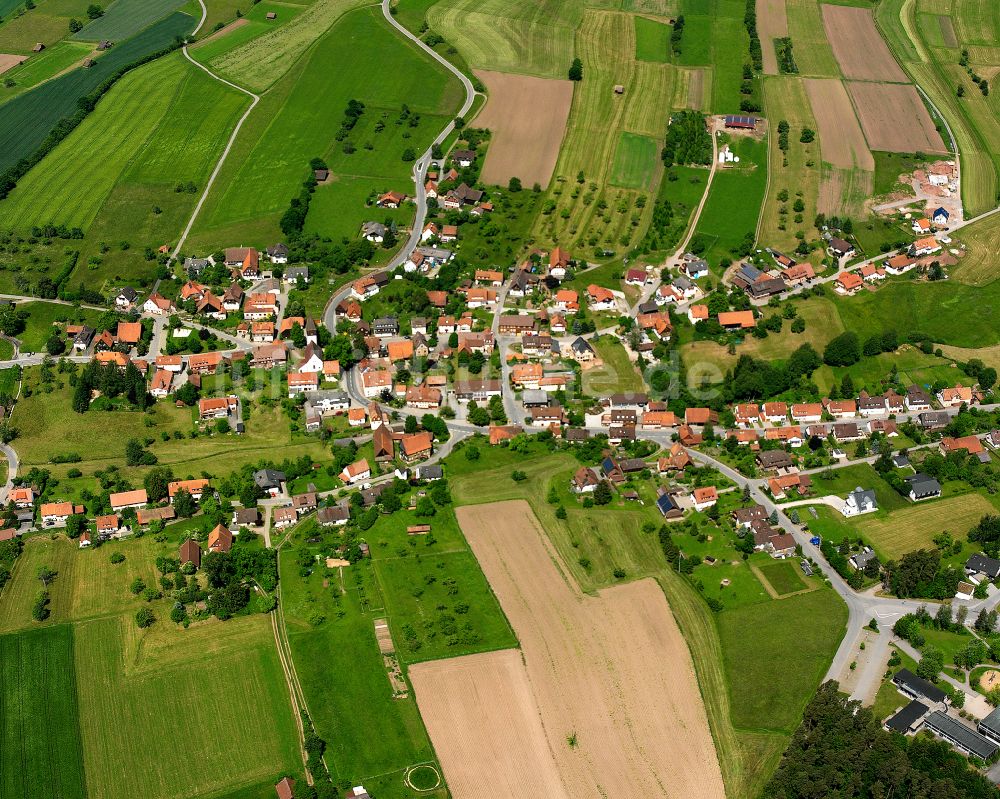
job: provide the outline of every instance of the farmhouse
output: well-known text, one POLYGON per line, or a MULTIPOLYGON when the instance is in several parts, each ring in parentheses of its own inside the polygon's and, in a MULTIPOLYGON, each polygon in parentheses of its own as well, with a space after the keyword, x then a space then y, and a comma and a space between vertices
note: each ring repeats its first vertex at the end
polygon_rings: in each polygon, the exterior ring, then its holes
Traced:
POLYGON ((371 478, 371 469, 366 459, 364 458, 346 466, 339 476, 345 483, 352 484, 371 478))
POLYGON ((43 527, 64 527, 69 517, 76 512, 83 513, 83 506, 75 506, 69 502, 59 502, 55 503, 42 503, 40 510, 41 519, 43 527))
POLYGON ((141 508, 146 505, 148 501, 147 492, 145 489, 138 489, 129 491, 114 493, 109 496, 109 503, 113 511, 117 513, 129 509, 134 509, 141 508))
POLYGON ((228 528, 219 523, 209 534, 207 545, 209 552, 219 552, 224 553, 231 551, 233 540, 233 534, 228 528))
POLYGON ((168 493, 171 505, 179 491, 186 491, 195 501, 199 501, 205 491, 210 490, 210 482, 208 479, 201 478, 175 481, 168 483, 168 493))
POLYGON ((157 520, 166 522, 176 518, 176 512, 173 507, 169 506, 147 509, 141 508, 136 511, 136 520, 139 525, 144 527, 148 526, 151 522, 157 520))

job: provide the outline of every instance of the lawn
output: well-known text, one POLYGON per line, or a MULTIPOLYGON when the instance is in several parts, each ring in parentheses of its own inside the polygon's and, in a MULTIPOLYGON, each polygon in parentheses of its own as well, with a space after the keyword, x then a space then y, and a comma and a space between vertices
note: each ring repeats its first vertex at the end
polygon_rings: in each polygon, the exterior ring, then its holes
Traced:
POLYGON ((73 38, 78 40, 95 42, 106 39, 116 42, 124 40, 185 5, 185 0, 118 0, 109 5, 103 15, 85 25, 73 38))
POLYGON ((601 336, 591 341, 603 363, 602 367, 591 369, 583 373, 584 392, 592 396, 602 396, 613 393, 645 393, 646 386, 636 367, 629 358, 626 349, 616 338, 609 336, 601 336))
POLYGON ((636 47, 635 58, 640 61, 669 62, 670 58, 670 39, 672 31, 671 26, 659 21, 640 16, 634 16, 636 47))
POLYGON ((5 666, 0 672, 0 707, 4 708, 0 721, 0 796, 28 799, 73 799, 86 795, 74 666, 73 628, 66 624, 0 636, 0 660, 5 666))
MULTIPOLYGON (((196 241, 220 247, 239 230, 260 237, 260 220, 278 236, 275 223, 308 174, 310 158, 324 156, 336 173, 367 176, 368 193, 388 188, 407 189, 409 165, 400 155, 408 147, 420 153, 444 124, 433 115, 451 113, 459 106, 461 91, 458 81, 386 26, 377 9, 361 9, 346 15, 317 44, 308 57, 266 95, 259 112, 243 130, 196 227, 196 241), (334 139, 349 99, 358 99, 367 105, 362 120, 350 138, 357 148, 352 155, 343 155, 343 145, 334 139), (404 103, 421 118, 417 127, 409 127, 412 119, 400 120, 404 103), (387 113, 386 129, 377 136, 369 126, 380 120, 387 113), (379 177, 388 169, 395 179, 379 177), (258 188, 251 193, 243 189, 249 184, 258 188), (374 149, 368 152, 364 145, 371 143, 374 149), (384 76, 371 81, 372 73, 384 76)), ((349 224, 314 222, 327 234, 356 231, 361 221, 352 212, 349 224)), ((337 215, 345 211, 327 196, 327 210, 337 215)), ((307 11, 282 30, 287 30, 308 15, 307 11)))
POLYGON ((797 561, 791 560, 779 560, 758 567, 767 581, 778 595, 785 595, 805 590, 809 587, 803 579, 801 569, 797 561))
POLYGON ((822 589, 767 603, 744 606, 718 614, 717 620, 731 699, 733 723, 737 728, 762 729, 791 733, 800 720, 803 708, 822 679, 843 634, 847 619, 846 607, 832 589, 822 589), (774 668, 780 663, 780 675, 774 668))
POLYGON ((21 342, 21 350, 25 352, 41 352, 45 350, 46 343, 54 331, 53 325, 57 322, 68 321, 75 323, 88 323, 93 325, 101 314, 99 311, 75 308, 71 306, 41 301, 31 301, 19 305, 19 309, 28 313, 25 330, 17 336, 21 342))
MULTIPOLYGON (((653 204, 647 191, 611 187, 616 178, 629 178, 632 149, 638 155, 638 141, 624 149, 621 143, 623 131, 660 142, 666 127, 678 71, 670 65, 635 60, 635 28, 629 15, 616 12, 587 9, 576 37, 576 52, 586 65, 587 75, 575 90, 566 132, 543 210, 535 222, 534 233, 538 241, 555 242, 569 249, 586 247, 588 252, 617 253, 641 237, 652 214, 653 204), (620 83, 625 91, 616 96, 609 88, 620 83)), ((645 170, 655 170, 647 186, 656 186, 658 165, 654 157, 652 164, 646 159, 645 170)), ((650 150, 649 142, 640 146, 650 150)))
POLYGON ((610 181, 612 185, 633 189, 652 190, 654 178, 657 174, 659 162, 659 143, 651 137, 626 132, 622 132, 621 137, 615 152, 615 158, 610 181))
POLYGON ((587 4, 581 0, 441 0, 426 9, 426 16, 431 28, 456 47, 467 62, 474 68, 528 74, 552 78, 564 78, 574 55, 581 55, 574 48, 574 32, 578 31, 587 4))
POLYGON ((829 480, 821 473, 812 476, 813 486, 813 495, 818 496, 834 495, 842 498, 859 486, 867 490, 874 489, 880 511, 896 511, 910 506, 909 502, 890 487, 888 483, 868 464, 855 464, 841 468, 831 469, 829 480))
POLYGON ((767 143, 747 137, 739 137, 730 142, 730 149, 741 159, 738 166, 717 171, 709 191, 708 199, 701 213, 691 247, 696 252, 700 251, 717 271, 720 260, 754 240, 767 182, 767 143))
MULTIPOLYGON (((222 149, 224 138, 245 106, 245 97, 206 75, 177 54, 126 75, 99 105, 96 110, 19 184, 2 206, 12 227, 22 229, 45 222, 88 228, 105 204, 114 187, 121 185, 156 186, 156 202, 162 206, 178 197, 175 186, 189 181, 202 185, 222 149)), ((104 228, 107 238, 115 242, 132 237, 140 226, 132 214, 114 217, 121 227, 113 231, 104 228)), ((176 237, 179 226, 161 230, 164 241, 176 237)), ((195 195, 183 194, 185 208, 194 207, 195 195)), ((157 217, 150 204, 140 209, 148 217, 157 217)), ((134 252, 120 256, 120 260, 136 261, 134 252)), ((143 242, 157 241, 151 234, 143 242)))
POLYGON ((922 548, 933 548, 933 538, 944 531, 950 532, 956 539, 964 540, 967 533, 985 515, 997 513, 995 506, 979 493, 971 492, 961 495, 913 504, 906 508, 895 511, 886 516, 860 516, 856 523, 858 531, 884 558, 897 559, 909 552, 922 548))

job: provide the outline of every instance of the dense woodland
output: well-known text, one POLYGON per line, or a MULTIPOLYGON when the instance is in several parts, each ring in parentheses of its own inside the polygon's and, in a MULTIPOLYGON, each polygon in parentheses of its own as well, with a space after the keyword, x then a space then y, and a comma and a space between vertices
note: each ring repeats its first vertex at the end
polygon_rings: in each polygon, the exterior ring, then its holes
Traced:
POLYGON ((782 759, 780 767, 761 795, 767 799, 919 799, 1000 799, 1000 791, 985 778, 969 768, 967 761, 944 742, 921 735, 912 739, 884 731, 872 712, 839 692, 837 682, 831 681, 821 686, 805 710, 803 719, 782 759))

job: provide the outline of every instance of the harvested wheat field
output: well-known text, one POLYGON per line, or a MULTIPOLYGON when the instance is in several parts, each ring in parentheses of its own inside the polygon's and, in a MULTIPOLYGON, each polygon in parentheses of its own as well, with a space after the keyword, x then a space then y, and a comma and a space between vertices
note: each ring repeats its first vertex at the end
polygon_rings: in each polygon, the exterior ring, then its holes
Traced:
POLYGON ((773 39, 788 37, 788 28, 785 0, 756 0, 756 19, 761 48, 764 73, 768 75, 778 75, 779 71, 773 39))
POLYGON ((844 76, 850 79, 882 81, 906 83, 909 79, 893 57, 888 47, 875 26, 872 13, 869 9, 823 4, 822 9, 824 26, 835 57, 844 76))
POLYGON ((873 150, 906 153, 920 152, 931 153, 947 153, 946 148, 927 110, 914 86, 910 85, 861 82, 848 82, 847 86, 856 108, 869 147, 873 150))
POLYGON ((526 187, 538 183, 545 188, 551 177, 563 138, 573 95, 572 81, 476 70, 476 74, 487 87, 489 95, 486 105, 475 121, 476 127, 491 129, 492 137, 481 177, 486 184, 505 185, 511 177, 518 177, 526 187))
POLYGON ((416 664, 410 667, 409 675, 416 694, 422 718, 430 733, 452 794, 457 799, 491 799, 495 797, 544 797, 548 799, 569 799, 545 735, 520 652, 515 649, 416 664))
POLYGON ((6 54, 0 53, 0 75, 27 60, 27 57, 22 55, 6 54))
POLYGON ((703 110, 705 105, 705 97, 710 93, 710 74, 707 69, 700 68, 677 72, 686 72, 688 76, 688 81, 686 101, 685 107, 694 110, 703 110))
POLYGON ((426 669, 444 669, 449 663, 411 668, 418 702, 455 799, 519 795, 518 791, 496 791, 493 786, 524 778, 520 771, 535 770, 547 775, 549 757, 553 760, 562 786, 537 795, 585 799, 643 797, 722 799, 725 795, 718 761, 689 652, 657 582, 648 579, 602 591, 597 597, 582 595, 571 576, 559 567, 557 556, 527 503, 519 501, 458 508, 460 525, 521 642, 527 689, 513 666, 480 656, 449 661, 458 671, 457 685, 427 675, 426 669), (537 713, 549 751, 533 743, 531 760, 502 764, 493 742, 501 736, 527 739, 539 735, 530 717, 537 713), (517 706, 526 690, 530 690, 531 711, 517 706), (467 701, 458 702, 445 695, 462 690, 467 701), (470 745, 468 735, 484 735, 477 745, 470 745), (468 675, 464 669, 481 670, 487 673, 468 675), (497 774, 500 767, 513 773, 497 774))
POLYGON ((835 167, 847 169, 856 168, 874 170, 874 159, 869 149, 847 92, 842 82, 836 79, 803 79, 813 114, 819 129, 820 149, 823 160, 835 167))

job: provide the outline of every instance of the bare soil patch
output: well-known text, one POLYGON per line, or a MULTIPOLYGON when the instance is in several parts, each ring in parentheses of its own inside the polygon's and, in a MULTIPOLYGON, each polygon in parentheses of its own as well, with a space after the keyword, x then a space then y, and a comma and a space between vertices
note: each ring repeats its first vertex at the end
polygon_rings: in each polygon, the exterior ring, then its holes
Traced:
POLYGON ((785 0, 756 0, 756 14, 758 33, 760 38, 764 73, 770 75, 778 75, 779 71, 773 39, 788 37, 788 29, 785 0))
POLYGON ((908 82, 908 78, 893 57, 888 47, 875 26, 872 13, 869 9, 823 4, 822 11, 824 26, 835 57, 844 76, 850 79, 898 82, 903 83, 908 82))
POLYGON ((0 53, 0 75, 27 60, 27 57, 23 55, 9 54, 4 54, 0 53))
POLYGON ((873 150, 907 153, 917 152, 934 153, 947 153, 946 148, 915 87, 911 85, 862 82, 848 82, 848 90, 857 109, 859 119, 869 146, 873 150))
POLYGON ((988 670, 981 675, 980 680, 980 685, 983 690, 988 693, 1000 685, 1000 671, 994 670, 988 670))
POLYGON ((249 20, 242 17, 226 25, 203 39, 199 40, 198 44, 203 44, 222 37, 235 30, 248 24, 249 20))
POLYGON ((559 558, 526 502, 518 501, 459 508, 456 515, 521 643, 527 690, 518 673, 516 652, 507 663, 497 656, 476 656, 411 668, 418 701, 455 799, 478 799, 496 796, 537 795, 591 799, 602 797, 724 798, 724 786, 690 654, 659 586, 652 578, 602 591, 597 597, 582 594, 572 577, 559 566, 559 558), (498 790, 496 786, 531 778, 552 781, 552 760, 561 785, 531 795, 519 790, 498 790), (509 760, 503 746, 487 745, 501 736, 512 741, 527 768, 509 760), (458 668, 460 679, 428 679, 425 669, 458 668), (531 760, 526 760, 521 741, 533 740, 531 760), (464 702, 450 697, 465 680, 464 702), (546 745, 539 745, 538 730, 531 718, 539 718, 546 745), (474 673, 488 668, 497 673, 492 678, 474 673), (489 736, 470 745, 470 735, 489 736))
POLYGON ((833 166, 848 169, 855 167, 868 170, 874 170, 874 159, 869 149, 847 92, 842 82, 836 79, 803 79, 804 84, 819 131, 822 158, 833 166))
POLYGON ((526 187, 537 183, 546 188, 551 177, 563 138, 572 100, 573 86, 572 81, 550 79, 488 71, 476 70, 475 74, 483 81, 489 92, 487 103, 476 119, 475 126, 491 129, 492 138, 480 178, 487 184, 505 185, 511 177, 518 177, 526 187))

